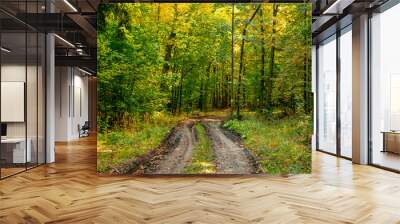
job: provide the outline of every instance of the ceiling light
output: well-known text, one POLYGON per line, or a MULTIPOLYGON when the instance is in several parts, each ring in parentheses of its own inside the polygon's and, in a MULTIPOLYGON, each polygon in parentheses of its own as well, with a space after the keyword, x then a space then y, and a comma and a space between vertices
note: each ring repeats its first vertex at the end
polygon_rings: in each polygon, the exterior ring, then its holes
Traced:
POLYGON ((324 10, 322 14, 324 15, 329 14, 338 14, 340 13, 336 13, 338 5, 340 1, 341 0, 336 0, 336 1, 325 10, 324 10), (332 12, 333 11, 335 12, 332 12))
POLYGON ((78 12, 78 10, 67 0, 63 0, 65 4, 69 6, 74 12, 78 12))
POLYGON ((75 45, 74 45, 70 42, 60 36, 56 34, 53 35, 58 38, 60 40, 69 46, 73 48, 75 48, 75 45))
POLYGON ((88 55, 82 50, 84 49, 78 48, 77 47, 76 51, 78 55, 88 55))
POLYGON ((325 15, 338 15, 343 13, 343 10, 353 3, 356 0, 337 0, 327 8, 322 14, 325 15))
POLYGON ((90 76, 94 75, 90 73, 89 72, 78 67, 78 70, 90 76))
POLYGON ((7 53, 10 53, 12 51, 6 48, 2 47, 0 48, 2 52, 3 51, 7 53))

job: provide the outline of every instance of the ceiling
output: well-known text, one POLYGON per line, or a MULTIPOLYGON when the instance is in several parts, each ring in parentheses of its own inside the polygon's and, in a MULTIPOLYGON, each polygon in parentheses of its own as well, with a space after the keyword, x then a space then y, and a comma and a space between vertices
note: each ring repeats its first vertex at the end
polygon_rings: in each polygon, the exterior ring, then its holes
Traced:
POLYGON ((373 11, 380 6, 389 1, 390 0, 312 0, 312 6, 313 20, 312 27, 313 39, 313 43, 316 44, 320 41, 329 36, 335 33, 337 29, 341 29, 348 25, 352 23, 352 18, 358 16, 363 13, 367 13, 369 11, 373 11))
POLYGON ((102 0, 46 0, 29 0, 0 0, 0 22, 2 33, 2 45, 12 50, 7 56, 9 60, 21 58, 26 55, 31 59, 42 45, 37 48, 36 40, 31 39, 39 33, 49 32, 57 34, 55 40, 56 66, 61 65, 78 66, 91 72, 96 74, 96 52, 97 42, 96 37, 97 33, 96 28, 96 9, 102 0), (36 34, 31 36, 30 31, 36 34), (25 32, 27 32, 26 39, 25 38, 25 32))
MULTIPOLYGON (((45 0, 0 0, 0 19, 2 32, 10 34, 4 35, 4 39, 3 44, 15 49, 13 54, 26 54, 24 47, 25 42, 18 37, 17 33, 26 31, 53 32, 59 36, 55 38, 56 52, 56 65, 71 65, 84 67, 96 74, 96 31, 97 27, 96 18, 96 9, 102 0, 47 0, 47 5, 45 0)), ((346 21, 351 22, 351 18, 345 18, 378 6, 388 0, 311 0, 313 7, 313 26, 312 24, 313 38, 315 41, 335 31, 332 27, 337 25, 339 21, 344 21, 341 25, 346 25, 346 21)), ((28 44, 27 50, 28 54, 35 51, 36 47, 32 44, 28 44)), ((157 0, 160 2, 169 0, 157 0)), ((116 2, 111 0, 107 2, 116 2)), ((122 2, 129 2, 126 0, 122 2)))

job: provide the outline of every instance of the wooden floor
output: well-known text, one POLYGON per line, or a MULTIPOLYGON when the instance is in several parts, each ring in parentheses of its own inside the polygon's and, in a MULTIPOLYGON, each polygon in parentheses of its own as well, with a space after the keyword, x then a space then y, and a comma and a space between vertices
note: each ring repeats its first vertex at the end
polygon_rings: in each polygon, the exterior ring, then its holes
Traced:
POLYGON ((382 152, 378 150, 375 150, 373 156, 373 160, 374 164, 380 165, 386 167, 397 170, 400 170, 400 155, 398 154, 393 153, 389 152, 382 152))
POLYGON ((26 169, 24 166, 23 168, 17 167, 19 168, 12 167, 8 167, 6 168, 0 168, 1 170, 1 175, 2 179, 4 177, 11 176, 11 175, 25 171, 26 169))
POLYGON ((400 175, 372 167, 353 165, 348 161, 318 152, 313 153, 313 174, 295 176, 287 178, 283 177, 260 176, 256 177, 224 178, 186 177, 182 178, 100 177, 95 173, 96 158, 95 138, 90 138, 82 141, 57 145, 57 162, 51 165, 43 166, 4 180, 0 181, 0 223, 133 223, 297 223, 400 223, 400 175))

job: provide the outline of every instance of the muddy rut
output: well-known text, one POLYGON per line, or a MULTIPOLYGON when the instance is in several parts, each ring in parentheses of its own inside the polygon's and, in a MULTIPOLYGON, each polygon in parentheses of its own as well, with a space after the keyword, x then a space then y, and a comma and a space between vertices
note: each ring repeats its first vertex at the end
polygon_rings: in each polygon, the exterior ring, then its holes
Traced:
POLYGON ((221 127, 222 120, 216 119, 202 118, 200 119, 191 119, 186 121, 181 128, 178 129, 176 134, 178 143, 174 146, 166 150, 163 155, 157 158, 154 158, 145 170, 145 173, 150 174, 184 174, 185 167, 191 164, 192 155, 197 143, 194 124, 201 123, 206 129, 206 133, 212 144, 217 174, 248 174, 255 173, 256 169, 254 163, 254 157, 236 141, 232 138, 228 137, 221 127))
POLYGON ((168 153, 164 155, 157 161, 153 162, 153 164, 156 164, 154 169, 146 169, 145 173, 162 174, 180 174, 184 173, 184 168, 191 163, 192 153, 195 143, 196 139, 195 135, 194 126, 193 128, 194 122, 192 121, 187 121, 184 125, 179 131, 178 135, 179 141, 178 145, 171 149, 167 149, 168 153))
POLYGON ((207 133, 209 137, 213 143, 214 152, 216 157, 216 174, 248 174, 255 173, 255 168, 250 158, 251 156, 248 151, 239 145, 239 143, 235 142, 230 138, 225 135, 220 126, 222 121, 215 120, 211 120, 207 119, 202 121, 205 125, 207 129, 207 133))

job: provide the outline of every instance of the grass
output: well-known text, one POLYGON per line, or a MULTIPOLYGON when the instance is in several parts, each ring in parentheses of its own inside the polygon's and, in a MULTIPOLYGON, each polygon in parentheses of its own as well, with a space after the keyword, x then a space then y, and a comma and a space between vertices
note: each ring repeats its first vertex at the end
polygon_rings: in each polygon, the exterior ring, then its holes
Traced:
POLYGON ((101 173, 107 172, 114 166, 122 163, 127 160, 136 158, 136 157, 144 155, 159 145, 162 140, 168 133, 171 128, 184 118, 180 117, 172 116, 161 113, 154 114, 148 122, 138 121, 131 125, 131 128, 123 130, 114 129, 106 133, 98 133, 97 158, 97 171, 101 173))
POLYGON ((226 122, 223 126, 241 135, 244 145, 258 158, 262 168, 265 173, 274 174, 288 174, 311 173, 311 144, 312 124, 310 116, 295 116, 274 120, 268 120, 261 116, 254 113, 245 113, 242 120, 233 119, 226 122))
POLYGON ((228 117, 230 113, 230 110, 216 110, 216 111, 200 112, 195 113, 199 116, 209 116, 224 117, 228 117))
POLYGON ((191 164, 185 167, 185 174, 206 174, 215 173, 215 169, 214 154, 211 141, 206 134, 204 126, 199 123, 196 123, 195 127, 197 134, 198 139, 198 143, 193 151, 191 164))

